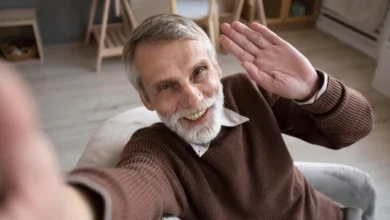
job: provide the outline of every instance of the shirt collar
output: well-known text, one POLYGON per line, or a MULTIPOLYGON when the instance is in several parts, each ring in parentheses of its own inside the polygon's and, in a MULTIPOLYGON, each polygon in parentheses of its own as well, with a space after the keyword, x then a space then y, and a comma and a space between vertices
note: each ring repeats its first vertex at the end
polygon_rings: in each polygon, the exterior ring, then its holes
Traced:
MULTIPOLYGON (((243 116, 229 109, 224 107, 223 110, 221 117, 221 125, 227 127, 235 127, 249 121, 249 118, 243 116)), ((201 157, 207 151, 209 147, 209 143, 204 145, 195 144, 193 143, 189 143, 198 156, 201 157)))
POLYGON ((225 107, 223 108, 222 119, 221 125, 223 126, 230 127, 234 127, 249 121, 249 119, 225 107))

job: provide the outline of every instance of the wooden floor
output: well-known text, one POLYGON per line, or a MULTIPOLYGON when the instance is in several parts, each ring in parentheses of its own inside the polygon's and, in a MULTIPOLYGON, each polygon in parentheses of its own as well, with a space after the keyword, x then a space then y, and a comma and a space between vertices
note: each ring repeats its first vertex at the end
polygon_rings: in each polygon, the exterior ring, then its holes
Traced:
MULTIPOLYGON (((112 58, 103 62, 102 72, 98 74, 93 71, 96 51, 95 46, 71 45, 53 45, 45 48, 46 63, 42 65, 36 64, 24 64, 19 66, 27 80, 30 84, 39 104, 41 112, 42 126, 56 147, 63 170, 67 171, 73 168, 94 129, 106 119, 135 106, 141 105, 138 96, 125 77, 123 65, 120 58, 112 58)), ((379 198, 378 202, 377 219, 382 220, 390 220, 390 100, 375 90, 370 85, 376 65, 375 61, 344 44, 316 30, 280 32, 279 35, 290 42, 309 58, 316 67, 339 79, 364 94, 372 105, 376 116, 375 128, 371 135, 351 147, 338 151, 328 150, 320 147, 312 146, 294 138, 286 137, 286 141, 295 160, 340 163, 350 165, 361 169, 371 175, 376 183, 379 198)), ((228 75, 242 70, 238 62, 228 55, 220 55, 219 59, 224 75, 228 75)))

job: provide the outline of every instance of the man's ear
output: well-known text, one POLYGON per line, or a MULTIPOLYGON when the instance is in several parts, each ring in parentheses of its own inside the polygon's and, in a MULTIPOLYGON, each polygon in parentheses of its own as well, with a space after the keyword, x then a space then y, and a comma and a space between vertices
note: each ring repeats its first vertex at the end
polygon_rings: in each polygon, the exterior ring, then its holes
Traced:
POLYGON ((139 95, 141 100, 143 104, 148 110, 153 111, 156 109, 154 107, 148 98, 144 96, 146 95, 142 94, 142 92, 139 92, 139 95))

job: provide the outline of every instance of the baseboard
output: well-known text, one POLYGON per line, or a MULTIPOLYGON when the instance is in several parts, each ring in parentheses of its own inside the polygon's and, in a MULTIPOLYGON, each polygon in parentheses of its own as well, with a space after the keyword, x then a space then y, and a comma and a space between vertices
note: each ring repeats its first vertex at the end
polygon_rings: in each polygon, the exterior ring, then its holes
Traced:
POLYGON ((351 46, 371 57, 376 60, 378 56, 378 51, 377 44, 376 40, 374 40, 355 31, 327 17, 321 13, 316 23, 316 28, 330 35, 351 46))

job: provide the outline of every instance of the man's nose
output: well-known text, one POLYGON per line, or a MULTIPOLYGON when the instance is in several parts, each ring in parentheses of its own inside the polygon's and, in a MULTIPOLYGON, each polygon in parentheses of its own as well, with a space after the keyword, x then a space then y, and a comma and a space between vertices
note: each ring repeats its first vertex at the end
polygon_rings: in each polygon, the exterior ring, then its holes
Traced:
POLYGON ((203 94, 202 93, 197 87, 191 85, 187 85, 183 87, 183 93, 181 99, 181 103, 183 108, 196 108, 200 105, 203 98, 203 94))

